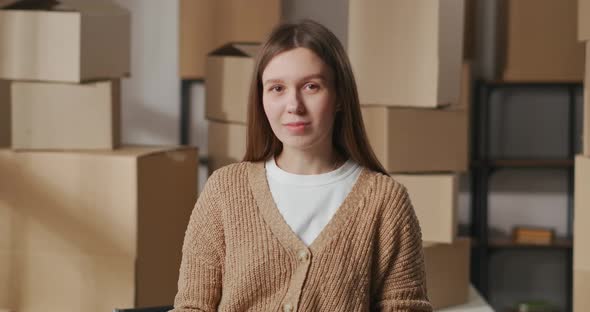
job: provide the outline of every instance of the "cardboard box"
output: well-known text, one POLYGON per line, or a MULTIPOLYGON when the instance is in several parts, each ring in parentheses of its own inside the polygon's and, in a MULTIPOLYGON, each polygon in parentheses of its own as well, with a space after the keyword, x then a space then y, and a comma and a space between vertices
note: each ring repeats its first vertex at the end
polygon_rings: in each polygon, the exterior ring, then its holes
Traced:
POLYGON ((590 271, 590 245, 587 240, 590 235, 590 157, 578 155, 575 160, 575 172, 574 195, 574 238, 573 261, 573 267, 576 269, 590 271))
POLYGON ((115 307, 170 305, 176 293, 183 238, 197 195, 197 150, 192 148, 151 148, 128 147, 113 151, 87 152, 17 152, 6 150, 0 150, 0 256, 0 305, 19 311, 100 311, 111 310, 115 307), (9 285, 9 295, 3 295, 5 285, 9 285))
POLYGON ((581 81, 584 76, 584 45, 577 40, 577 0, 501 0, 500 5, 497 24, 498 30, 497 54, 500 73, 498 73, 499 78, 506 81, 524 81, 528 82, 551 81, 581 81))
POLYGON ((118 78, 129 75, 130 69, 130 15, 128 11, 108 0, 98 1, 63 0, 58 2, 48 1, 4 1, 0 11, 0 78, 15 80, 34 80, 68 82, 78 83, 83 81, 118 78))
POLYGON ((470 124, 469 120, 471 96, 472 64, 468 61, 462 64, 460 99, 447 108, 441 109, 418 109, 381 106, 368 106, 363 104, 361 108, 365 127, 370 143, 378 158, 388 172, 396 173, 403 172, 457 172, 466 171, 468 167, 469 139, 470 124))
POLYGON ((48 83, 42 82, 13 82, 11 87, 12 97, 12 145, 14 149, 113 149, 119 145, 120 137, 120 79, 99 82, 80 84, 48 83))
POLYGON ((573 312, 586 312, 590 306, 590 296, 587 295, 590 294, 590 270, 578 270, 574 269, 573 276, 574 283, 573 290, 573 312))
POLYGON ((404 185, 407 189, 416 214, 419 220, 422 232, 422 240, 428 242, 451 243, 455 241, 457 232, 458 178, 457 174, 426 174, 422 175, 418 174, 412 175, 403 174, 391 176, 404 185))
POLYGON ((10 82, 8 81, 0 80, 0 147, 9 147, 11 144, 11 117, 10 94, 10 82))
POLYGON ((128 307, 134 305, 134 296, 135 290, 132 286, 134 277, 134 258, 125 256, 99 255, 53 252, 16 252, 8 253, 0 251, 0 266, 10 269, 10 275, 3 276, 0 271, 0 280, 10 280, 4 290, 0 284, 0 303, 17 311, 29 312, 38 311, 112 311, 114 307, 128 307))
POLYGON ((208 163, 209 175, 215 170, 232 163, 239 162, 243 159, 246 151, 246 141, 247 129, 246 125, 234 123, 228 123, 209 121, 208 138, 208 163))
POLYGON ((355 75, 361 103, 368 105, 427 107, 432 108, 457 103, 459 99, 463 48, 465 0, 425 1, 403 0, 396 1, 382 0, 349 0, 348 32, 348 53, 355 75))
POLYGON ((427 284, 427 290, 430 301, 434 309, 438 309, 465 303, 469 297, 470 250, 471 244, 469 238, 458 238, 454 244, 438 244, 424 243, 423 246, 427 284))
POLYGON ((230 43, 210 53, 207 58, 206 83, 206 117, 210 120, 232 122, 247 123, 247 110, 250 86, 255 64, 255 57, 261 45, 255 44, 242 44, 230 43))
POLYGON ((577 0, 578 7, 577 10, 578 14, 577 18, 578 22, 578 41, 586 41, 590 40, 590 0, 577 0))
POLYGON ((206 57, 208 53, 220 46, 229 42, 263 42, 274 26, 280 22, 281 12, 281 0, 253 0, 249 1, 229 0, 181 0, 179 4, 180 11, 179 26, 179 75, 184 79, 203 79, 205 75, 206 57))
POLYGON ((429 172, 465 172, 468 168, 468 125, 468 115, 466 111, 457 109, 449 110, 414 109, 370 106, 366 106, 361 108, 365 127, 370 143, 379 160, 388 172, 396 173, 429 172))

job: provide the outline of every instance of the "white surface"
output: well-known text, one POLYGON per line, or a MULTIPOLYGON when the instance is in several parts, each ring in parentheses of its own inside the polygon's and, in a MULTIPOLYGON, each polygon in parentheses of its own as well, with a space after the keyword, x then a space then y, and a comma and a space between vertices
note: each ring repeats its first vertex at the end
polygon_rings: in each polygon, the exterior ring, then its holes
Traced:
POLYGON ((437 312, 495 312, 479 294, 476 289, 472 286, 470 286, 469 295, 469 300, 466 304, 440 309, 434 310, 437 312))
POLYGON ((179 143, 180 103, 180 82, 178 75, 178 1, 142 0, 115 0, 118 4, 130 10, 131 14, 131 77, 122 80, 122 142, 136 144, 159 145, 171 145, 179 143))

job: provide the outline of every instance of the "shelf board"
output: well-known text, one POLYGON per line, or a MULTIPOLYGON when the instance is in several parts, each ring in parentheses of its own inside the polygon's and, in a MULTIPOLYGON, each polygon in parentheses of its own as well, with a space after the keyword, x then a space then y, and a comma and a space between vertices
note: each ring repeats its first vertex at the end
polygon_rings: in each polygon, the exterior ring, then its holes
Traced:
POLYGON ((486 83, 485 84, 493 86, 543 86, 548 85, 546 86, 557 85, 582 85, 584 81, 578 80, 572 80, 550 81, 545 80, 531 81, 522 81, 500 80, 487 80, 482 82, 486 83))
POLYGON ((553 243, 548 245, 538 244, 528 244, 518 243, 514 242, 511 238, 507 237, 495 237, 490 239, 488 243, 488 247, 494 249, 524 249, 522 248, 531 249, 572 249, 573 244, 571 239, 559 237, 555 239, 553 243))
MULTIPOLYGON (((490 167, 499 168, 572 168, 574 165, 574 159, 494 159, 486 161, 490 167)), ((476 166, 483 166, 484 161, 475 161, 472 163, 476 166)))
MULTIPOLYGON (((564 237, 557 237, 552 244, 547 245, 539 244, 529 244, 517 243, 512 240, 512 238, 505 236, 495 237, 489 238, 487 248, 494 249, 572 249, 573 244, 572 240, 564 237)), ((472 238, 471 242, 472 247, 475 248, 480 247, 480 242, 476 238, 472 238)))

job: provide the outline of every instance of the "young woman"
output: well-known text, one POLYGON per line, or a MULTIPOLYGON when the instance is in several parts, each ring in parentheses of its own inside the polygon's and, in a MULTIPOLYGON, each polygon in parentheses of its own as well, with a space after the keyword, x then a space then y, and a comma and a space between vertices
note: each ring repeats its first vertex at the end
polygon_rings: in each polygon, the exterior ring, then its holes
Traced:
POLYGON ((406 189, 387 174, 373 153, 365 134, 356 87, 350 64, 341 44, 329 30, 314 21, 304 21, 299 23, 278 25, 259 53, 251 87, 246 154, 242 162, 221 168, 212 174, 198 200, 186 231, 175 311, 432 311, 426 292, 420 228, 406 189))

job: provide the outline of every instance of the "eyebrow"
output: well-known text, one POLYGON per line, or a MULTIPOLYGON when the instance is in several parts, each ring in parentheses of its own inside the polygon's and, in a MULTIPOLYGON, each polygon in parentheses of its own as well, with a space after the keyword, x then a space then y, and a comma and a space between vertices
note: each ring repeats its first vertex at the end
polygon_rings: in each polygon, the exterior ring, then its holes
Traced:
MULTIPOLYGON (((304 77, 300 80, 319 79, 325 81, 326 81, 326 79, 324 75, 320 73, 316 74, 312 74, 304 77)), ((268 79, 270 80, 266 80, 263 84, 265 87, 267 84, 274 83, 284 83, 284 80, 280 79, 268 79)))

